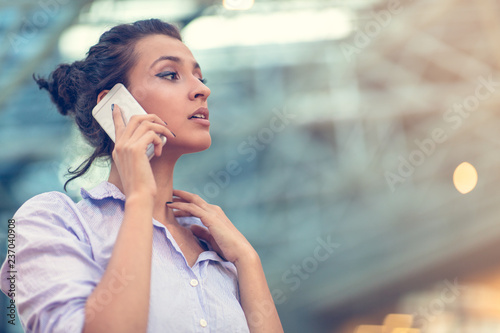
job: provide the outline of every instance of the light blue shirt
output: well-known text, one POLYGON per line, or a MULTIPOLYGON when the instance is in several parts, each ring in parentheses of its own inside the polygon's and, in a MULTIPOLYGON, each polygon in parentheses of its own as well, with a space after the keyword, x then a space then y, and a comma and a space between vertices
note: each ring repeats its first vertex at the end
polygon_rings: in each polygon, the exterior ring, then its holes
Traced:
MULTIPOLYGON (((123 219, 125 196, 111 183, 103 182, 91 191, 81 190, 83 200, 76 204, 65 194, 58 192, 50 192, 39 195, 27 201, 14 215, 15 224, 16 282, 15 301, 22 325, 26 332, 69 333, 83 331, 86 300, 100 281, 109 261, 123 219)), ((193 267, 189 266, 177 243, 164 225, 153 219, 153 247, 148 332, 155 333, 171 332, 176 333, 206 332, 229 333, 250 332, 240 303, 236 268, 233 264, 224 260, 204 241, 207 250, 201 253, 193 267)), ((114 295, 124 288, 131 278, 123 272, 112 272, 114 278, 106 290, 98 296, 98 310, 108 304, 114 295)), ((0 288, 6 295, 10 287, 7 259, 0 269, 0 288)), ((177 217, 181 225, 202 224, 197 217, 177 217)))

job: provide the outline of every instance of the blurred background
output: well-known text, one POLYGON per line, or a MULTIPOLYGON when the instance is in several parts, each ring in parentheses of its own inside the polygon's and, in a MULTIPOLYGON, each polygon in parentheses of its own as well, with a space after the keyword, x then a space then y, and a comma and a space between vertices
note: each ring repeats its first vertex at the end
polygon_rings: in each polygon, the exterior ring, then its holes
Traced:
MULTIPOLYGON (((182 157, 176 170, 175 187, 196 193, 221 207, 259 252, 286 333, 354 332, 359 325, 371 325, 369 332, 380 332, 387 314, 411 315, 413 327, 424 333, 500 332, 500 196, 497 190, 500 167, 500 0, 297 0, 0 0, 0 253, 3 259, 6 253, 7 222, 25 200, 45 191, 63 191, 66 169, 76 167, 90 152, 71 122, 57 113, 46 92, 39 91, 33 80, 33 73, 48 75, 59 63, 81 59, 102 33, 116 24, 154 17, 176 24, 201 67, 212 92, 210 100, 213 146, 207 151, 182 157)), ((70 183, 68 194, 78 202, 80 186, 91 188, 107 178, 108 167, 103 161, 84 179, 70 183)), ((5 308, 9 298, 1 294, 0 332, 23 332, 19 322, 10 326, 5 308)))

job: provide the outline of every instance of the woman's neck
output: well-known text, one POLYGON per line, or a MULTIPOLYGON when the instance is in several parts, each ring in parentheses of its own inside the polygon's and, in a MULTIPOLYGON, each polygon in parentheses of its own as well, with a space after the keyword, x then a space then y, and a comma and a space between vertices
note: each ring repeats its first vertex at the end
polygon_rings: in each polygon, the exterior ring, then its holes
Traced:
MULTIPOLYGON (((153 217, 161 223, 165 225, 169 224, 172 225, 178 225, 173 213, 172 209, 167 208, 165 204, 168 201, 173 201, 173 175, 175 164, 178 159, 168 159, 165 157, 160 157, 151 159, 151 165, 157 188, 157 194, 155 197, 154 202, 153 217)), ((117 167, 113 161, 112 163, 108 182, 114 184, 123 194, 124 191, 117 167)))

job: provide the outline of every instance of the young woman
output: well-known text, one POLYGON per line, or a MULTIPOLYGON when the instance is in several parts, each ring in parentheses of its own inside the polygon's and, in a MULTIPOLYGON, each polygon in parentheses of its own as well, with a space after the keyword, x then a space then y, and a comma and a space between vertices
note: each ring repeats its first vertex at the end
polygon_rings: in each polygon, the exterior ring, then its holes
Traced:
MULTIPOLYGON (((84 137, 96 150, 74 173, 73 179, 85 173, 97 157, 111 156, 110 178, 91 190, 82 190, 83 200, 75 204, 64 194, 57 192, 44 193, 27 201, 14 215, 16 235, 16 292, 14 298, 25 332, 231 332, 283 332, 282 327, 267 284, 258 254, 218 206, 207 203, 197 195, 172 188, 175 162, 184 154, 203 151, 211 145, 207 100, 211 91, 204 83, 200 67, 189 50, 182 42, 178 30, 170 24, 153 19, 115 27, 103 34, 84 60, 61 65, 46 79, 36 78, 39 88, 48 90, 60 113, 73 116, 84 137), (142 116, 135 116, 125 125, 118 104, 112 109, 116 138, 115 145, 92 117, 91 110, 116 83, 123 83, 149 114, 142 116), (150 142, 154 144, 155 154, 150 162, 145 153, 150 142), (159 135, 164 135, 168 141, 163 146, 159 135)), ((1 284, 4 294, 9 292, 9 266, 6 259, 1 270, 1 284)))

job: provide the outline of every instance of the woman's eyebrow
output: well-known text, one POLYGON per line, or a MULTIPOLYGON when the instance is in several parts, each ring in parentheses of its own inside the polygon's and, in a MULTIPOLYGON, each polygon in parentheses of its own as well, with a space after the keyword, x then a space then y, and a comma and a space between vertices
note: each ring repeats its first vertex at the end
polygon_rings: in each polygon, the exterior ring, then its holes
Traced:
MULTIPOLYGON (((169 60, 172 61, 182 64, 183 62, 184 61, 180 58, 175 56, 162 56, 160 57, 154 61, 150 67, 150 69, 153 68, 154 65, 161 61, 169 60)), ((194 69, 200 69, 200 65, 196 62, 194 62, 193 65, 194 69)))

